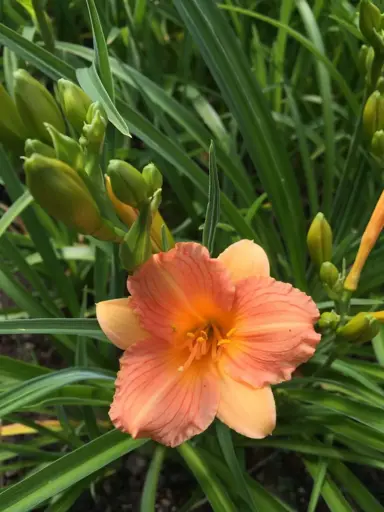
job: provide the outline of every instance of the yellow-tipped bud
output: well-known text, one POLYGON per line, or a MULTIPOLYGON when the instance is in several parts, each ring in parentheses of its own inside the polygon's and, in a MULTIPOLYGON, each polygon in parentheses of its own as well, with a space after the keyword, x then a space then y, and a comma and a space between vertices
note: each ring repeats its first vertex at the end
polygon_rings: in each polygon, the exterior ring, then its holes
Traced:
POLYGON ((360 30, 363 35, 368 42, 375 48, 380 42, 379 34, 381 27, 381 13, 379 9, 369 0, 361 0, 360 5, 360 11, 359 24, 360 30))
POLYGON ((132 272, 149 259, 152 253, 151 246, 150 232, 152 219, 150 204, 146 203, 141 209, 137 218, 128 232, 125 236, 123 241, 120 246, 120 259, 124 268, 130 272, 132 272))
POLYGON ((323 262, 330 261, 332 256, 332 230, 323 213, 319 212, 315 217, 309 229, 307 236, 307 244, 310 256, 312 260, 319 269, 323 262))
POLYGON ((347 290, 352 292, 356 290, 359 282, 361 272, 368 257, 380 234, 384 226, 384 192, 382 192, 362 237, 358 252, 352 267, 344 283, 344 288, 347 290))
POLYGON ((55 127, 59 132, 65 132, 65 123, 58 107, 53 97, 43 85, 35 79, 25 70, 20 69, 14 72, 14 89, 17 108, 27 129, 28 136, 32 138, 38 138, 45 142, 50 142, 50 137, 44 125, 44 121, 55 127))
POLYGON ((110 178, 112 189, 117 198, 124 203, 134 207, 138 207, 148 200, 148 187, 147 183, 140 172, 131 165, 121 160, 110 160, 107 171, 110 178))
POLYGON ((61 133, 57 130, 51 125, 45 122, 45 126, 52 139, 55 150, 56 158, 68 164, 72 168, 77 171, 84 170, 84 155, 82 150, 80 146, 76 141, 69 137, 61 133))
POLYGON ((12 99, 0 82, 0 105, 1 109, 0 122, 0 143, 3 143, 5 147, 17 151, 22 152, 24 142, 27 136, 27 132, 24 124, 12 99))
POLYGON ((333 312, 326 312, 322 313, 318 322, 318 326, 321 331, 332 330, 336 330, 337 327, 340 321, 340 317, 336 312, 332 311, 333 312))
POLYGON ((61 106, 66 117, 78 134, 81 134, 86 118, 87 113, 92 101, 86 93, 77 85, 65 79, 59 79, 58 84, 58 88, 61 106))
POLYGON ((369 341, 377 335, 379 331, 379 323, 371 313, 360 312, 354 317, 345 325, 337 329, 337 333, 338 337, 343 339, 346 341, 352 341, 362 343, 369 341))
POLYGON ((104 232, 104 223, 97 206, 89 191, 76 171, 63 162, 37 154, 32 155, 24 161, 27 185, 37 203, 51 215, 58 220, 82 233, 97 236, 98 232, 104 232))
POLYGON ((142 171, 142 175, 148 186, 148 192, 149 196, 153 196, 157 190, 162 188, 163 182, 163 177, 161 173, 156 166, 152 162, 144 167, 142 171))
POLYGON ((364 131, 368 139, 371 140, 376 132, 384 129, 384 94, 379 90, 375 90, 370 96, 367 101, 364 108, 363 115, 363 123, 364 131))

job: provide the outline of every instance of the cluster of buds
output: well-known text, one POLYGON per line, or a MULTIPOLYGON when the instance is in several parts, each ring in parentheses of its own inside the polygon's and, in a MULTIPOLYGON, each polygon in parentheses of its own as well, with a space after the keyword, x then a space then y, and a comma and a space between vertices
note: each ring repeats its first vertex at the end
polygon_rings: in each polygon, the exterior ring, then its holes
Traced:
POLYGON ((347 275, 344 269, 341 273, 331 261, 332 255, 332 229, 322 213, 317 214, 310 227, 307 237, 307 244, 310 256, 318 271, 321 282, 330 299, 335 302, 335 310, 324 312, 319 319, 318 328, 325 333, 335 333, 337 340, 362 343, 370 340, 378 334, 380 326, 384 321, 384 311, 374 312, 360 312, 352 317, 348 315, 349 306, 352 295, 358 288, 361 273, 368 257, 376 242, 384 226, 384 192, 382 192, 362 237, 356 258, 347 275))
POLYGON ((358 63, 360 70, 364 75, 366 79, 368 87, 373 90, 381 73, 384 62, 384 28, 383 15, 377 6, 370 0, 361 0, 359 12, 359 25, 360 31, 365 40, 366 44, 361 47, 358 63))
POLYGON ((338 300, 343 290, 343 277, 335 265, 331 262, 333 247, 333 235, 331 227, 328 222, 323 213, 319 212, 313 220, 308 231, 307 238, 307 245, 310 257, 316 268, 319 274, 322 285, 330 298, 336 301, 338 300))
POLYGON ((363 113, 363 126, 365 135, 369 143, 371 152, 380 161, 384 162, 384 79, 380 78, 377 83, 377 87, 371 94, 366 102, 363 113))
POLYGON ((368 97, 364 107, 363 118, 363 124, 364 130, 369 146, 371 153, 382 162, 384 162, 384 81, 381 77, 384 64, 384 17, 377 6, 369 0, 362 0, 360 4, 360 9, 359 24, 360 30, 367 44, 361 47, 359 58, 359 66, 360 72, 366 77, 366 91, 368 97))
POLYGON ((37 203, 54 218, 77 232, 94 237, 102 241, 119 243, 122 265, 131 272, 154 253, 174 245, 173 238, 158 210, 161 201, 162 175, 153 163, 148 164, 141 172, 123 160, 110 160, 104 177, 101 166, 102 156, 107 125, 107 116, 99 103, 91 100, 79 86, 67 80, 59 79, 57 86, 58 103, 48 90, 25 70, 20 69, 14 73, 14 100, 0 84, 0 98, 5 109, 0 121, 0 141, 8 149, 20 154, 24 151, 24 167, 27 185, 37 203))

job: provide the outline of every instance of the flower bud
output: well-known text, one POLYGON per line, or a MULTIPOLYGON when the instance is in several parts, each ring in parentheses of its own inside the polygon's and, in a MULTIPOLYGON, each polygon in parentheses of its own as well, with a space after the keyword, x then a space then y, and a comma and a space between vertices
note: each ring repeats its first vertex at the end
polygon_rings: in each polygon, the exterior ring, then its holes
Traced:
POLYGON ((375 90, 369 97, 365 105, 363 113, 363 123, 364 131, 368 139, 371 140, 376 132, 384 129, 384 94, 378 90, 375 90))
POLYGON ((5 147, 21 152, 27 135, 26 129, 23 122, 11 97, 0 82, 0 105, 1 109, 0 122, 0 143, 3 143, 5 147))
POLYGON ((25 160, 24 166, 27 185, 37 203, 51 215, 55 218, 85 234, 93 234, 102 228, 103 222, 98 208, 89 191, 76 171, 63 162, 37 154, 33 155, 25 160))
POLYGON ((128 232, 125 236, 123 241, 120 246, 120 259, 124 268, 130 272, 132 272, 149 259, 152 254, 150 233, 152 216, 149 202, 142 207, 142 208, 137 218, 128 232))
POLYGON ((359 27, 362 34, 365 38, 373 47, 377 46, 379 40, 378 33, 381 27, 381 13, 379 9, 369 0, 361 0, 360 4, 360 8, 359 27))
MULTIPOLYGON (((120 201, 113 192, 109 176, 105 176, 105 184, 108 196, 113 205, 114 209, 119 217, 128 227, 132 226, 138 215, 138 210, 120 201)), ((158 210, 153 216, 151 231, 151 236, 152 252, 157 253, 163 251, 161 231, 163 225, 165 225, 167 239, 169 248, 174 247, 175 243, 173 237, 158 210)))
POLYGON ((107 171, 110 178, 113 191, 117 198, 124 203, 134 207, 138 207, 146 201, 148 197, 148 186, 142 174, 130 164, 121 160, 110 160, 107 171))
POLYGON ((52 139, 53 144, 55 149, 55 155, 57 159, 62 161, 69 165, 73 170, 79 171, 84 169, 84 155, 80 146, 76 141, 69 137, 61 133, 48 123, 44 123, 45 126, 52 139))
MULTIPOLYGON (((370 51, 371 47, 369 47, 366 45, 362 45, 359 51, 357 63, 358 71, 359 71, 361 75, 365 76, 367 72, 367 65, 368 55, 370 51)), ((374 51, 373 48, 372 51, 374 51)))
POLYGON ((59 109, 53 97, 43 85, 35 79, 25 70, 20 69, 14 72, 14 89, 17 108, 26 126, 28 134, 31 138, 37 138, 49 143, 50 137, 44 125, 44 121, 52 125, 60 132, 65 132, 65 124, 59 109))
POLYGON ((307 236, 307 246, 312 260, 319 269, 324 261, 330 261, 332 254, 332 230, 323 213, 319 212, 315 217, 309 229, 307 236))
POLYGON ((357 289, 363 267, 380 234, 384 227, 384 190, 381 194, 361 239, 360 245, 354 262, 344 283, 345 290, 352 292, 357 289))
POLYGON ((320 268, 320 277, 321 281, 331 289, 333 289, 339 278, 339 272, 336 266, 327 260, 326 262, 322 263, 321 267, 320 268))
POLYGON ((153 196, 157 190, 162 188, 163 183, 163 179, 162 175, 156 166, 152 162, 143 168, 142 175, 148 186, 148 192, 149 196, 153 196))
POLYGON ((37 153, 50 158, 55 158, 56 154, 55 149, 50 146, 36 139, 27 139, 25 143, 24 152, 25 156, 28 157, 32 156, 33 153, 37 153))
POLYGON ((86 115, 86 122, 83 126, 82 135, 80 139, 80 144, 89 147, 93 151, 99 151, 104 141, 107 123, 107 117, 99 102, 95 102, 90 105, 86 115))
POLYGON ((66 117, 70 124, 71 124, 78 134, 81 134, 86 118, 87 113, 92 101, 86 93, 77 85, 65 79, 58 79, 58 88, 61 106, 66 117))
POLYGON ((338 337, 343 339, 346 341, 352 341, 362 343, 369 341, 377 335, 379 331, 380 325, 378 321, 377 321, 372 314, 361 312, 354 317, 345 325, 337 329, 337 333, 338 337))
POLYGON ((326 312, 322 313, 319 320, 318 321, 318 326, 321 331, 330 330, 335 330, 337 327, 340 321, 340 317, 336 312, 332 311, 333 312, 326 312))
POLYGON ((373 155, 380 159, 384 160, 384 130, 380 130, 376 132, 375 132, 372 138, 371 145, 371 151, 373 155))

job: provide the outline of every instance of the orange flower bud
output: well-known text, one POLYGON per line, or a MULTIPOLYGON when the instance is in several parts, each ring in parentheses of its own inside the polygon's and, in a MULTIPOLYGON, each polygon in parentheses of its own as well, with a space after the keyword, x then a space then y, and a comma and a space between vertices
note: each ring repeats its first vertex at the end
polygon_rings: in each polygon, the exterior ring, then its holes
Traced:
POLYGON ((349 291, 355 291, 357 288, 361 272, 368 257, 382 230, 384 225, 384 191, 383 191, 378 201, 362 237, 357 255, 352 267, 345 281, 344 288, 349 291))

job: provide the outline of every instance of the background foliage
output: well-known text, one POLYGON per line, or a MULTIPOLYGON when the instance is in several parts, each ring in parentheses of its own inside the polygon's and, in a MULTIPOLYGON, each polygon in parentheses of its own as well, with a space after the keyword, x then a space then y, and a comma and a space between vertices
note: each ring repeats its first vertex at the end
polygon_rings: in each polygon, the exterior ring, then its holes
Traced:
MULTIPOLYGON (((109 60, 102 51, 102 35, 92 26, 85 1, 4 0, 0 6, 1 79, 12 93, 14 69, 25 67, 52 91, 59 77, 77 81, 92 96, 98 81, 91 72, 75 72, 96 62, 108 95, 99 97, 116 127, 124 131, 128 126, 132 139, 111 127, 106 141, 105 160, 117 155, 140 167, 153 160, 165 176, 162 211, 177 240, 200 239, 208 195, 208 150, 213 139, 221 191, 221 216, 214 247, 214 255, 238 238, 252 238, 266 248, 274 277, 290 282, 313 296, 322 311, 332 308, 307 257, 305 239, 309 223, 320 209, 330 221, 334 234, 334 264, 352 264, 362 232, 382 188, 382 169, 367 151, 360 127, 365 81, 357 67, 361 36, 357 26, 356 5, 346 0, 186 0, 97 0, 88 3, 98 14, 106 40, 109 60), (100 49, 94 54, 93 36, 100 49)), ((0 493, 0 509, 8 512, 25 511, 41 507, 49 512, 71 510, 80 496, 90 488, 96 497, 103 479, 119 473, 123 455, 137 450, 149 462, 140 505, 142 512, 154 510, 159 475, 169 467, 187 468, 190 478, 181 511, 190 511, 208 501, 213 511, 291 511, 299 505, 282 500, 279 485, 264 486, 259 474, 272 458, 293 452, 311 479, 310 496, 304 510, 313 511, 324 505, 331 511, 382 511, 383 490, 374 487, 377 471, 384 469, 384 330, 369 345, 351 346, 327 365, 332 339, 324 338, 315 357, 300 370, 300 377, 275 387, 279 423, 272 437, 259 441, 242 438, 218 424, 203 435, 173 451, 143 440, 134 440, 112 429, 106 412, 111 401, 118 358, 117 350, 108 343, 94 318, 94 302, 124 295, 124 279, 111 245, 79 236, 48 217, 34 202, 23 184, 20 160, 5 147, 0 148, 0 174, 2 193, 0 228, 0 287, 11 302, 4 301, 0 311, 0 333, 23 348, 24 335, 44 334, 60 363, 43 365, 38 351, 27 361, 0 355, 0 414, 4 425, 0 450, 0 474, 15 470, 20 480, 0 493), (36 432, 25 438, 15 437, 19 424, 36 432), (251 459, 259 464, 256 474, 248 474, 251 459), (54 428, 38 421, 42 419, 58 420, 54 428)), ((382 309, 384 276, 382 269, 384 247, 378 243, 362 276, 358 297, 352 300, 353 312, 382 309)))

